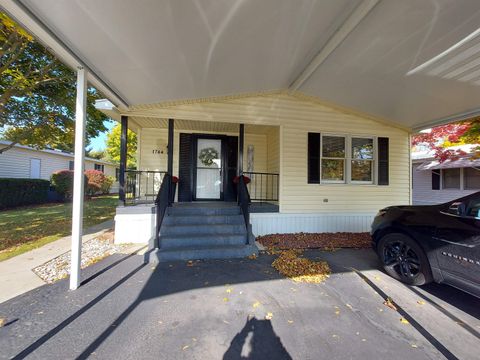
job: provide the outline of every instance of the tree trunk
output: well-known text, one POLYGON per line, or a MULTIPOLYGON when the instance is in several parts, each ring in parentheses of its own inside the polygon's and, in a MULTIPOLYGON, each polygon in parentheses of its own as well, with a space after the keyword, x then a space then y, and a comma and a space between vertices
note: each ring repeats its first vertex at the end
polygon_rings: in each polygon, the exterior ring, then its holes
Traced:
POLYGON ((18 142, 14 142, 16 141, 12 142, 4 148, 1 148, 0 151, 0 155, 7 151, 11 149, 17 144, 18 144, 18 142))

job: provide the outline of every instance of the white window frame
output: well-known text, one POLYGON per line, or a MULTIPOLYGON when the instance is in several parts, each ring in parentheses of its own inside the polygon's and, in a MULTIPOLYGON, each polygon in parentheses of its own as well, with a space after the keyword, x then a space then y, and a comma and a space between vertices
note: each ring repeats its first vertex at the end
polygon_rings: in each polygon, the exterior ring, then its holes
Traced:
POLYGON ((349 171, 348 178, 350 183, 355 184, 365 184, 369 185, 376 184, 377 182, 375 167, 375 165, 377 162, 377 143, 376 138, 372 136, 360 135, 350 135, 349 138, 349 163, 348 167, 349 171), (373 154, 372 159, 353 159, 352 154, 352 138, 357 138, 368 139, 372 140, 373 148, 373 154), (371 177, 372 180, 368 181, 364 181, 352 180, 351 175, 352 160, 367 161, 371 161, 371 168, 372 172, 371 177))
POLYGON ((378 183, 376 167, 378 154, 376 136, 348 134, 332 133, 324 133, 320 132, 321 136, 320 143, 320 184, 342 184, 365 185, 374 185, 378 183), (345 141, 345 157, 341 158, 325 157, 325 159, 338 160, 344 160, 344 180, 323 180, 322 175, 323 170, 322 163, 324 158, 323 153, 323 137, 343 137, 345 141), (352 138, 358 138, 371 139, 373 142, 373 159, 365 161, 372 161, 372 181, 352 181, 351 176, 351 164, 353 160, 360 160, 358 159, 352 159, 352 138))
MULTIPOLYGON (((479 191, 480 189, 467 189, 465 186, 465 173, 464 175, 465 168, 459 168, 460 172, 459 173, 459 188, 445 188, 444 185, 444 171, 447 169, 439 169, 440 171, 440 190, 451 191, 479 191)), ((480 171, 480 170, 476 169, 479 171, 480 171)))
POLYGON ((321 133, 320 146, 320 184, 342 184, 346 183, 347 177, 346 168, 348 145, 347 136, 342 134, 325 134, 321 133), (331 157, 325 157, 325 159, 330 160, 343 160, 344 164, 343 169, 344 180, 323 180, 323 171, 322 162, 324 158, 323 153, 323 145, 324 143, 323 138, 325 137, 340 137, 344 139, 344 149, 345 155, 343 158, 337 157, 339 158, 331 157))

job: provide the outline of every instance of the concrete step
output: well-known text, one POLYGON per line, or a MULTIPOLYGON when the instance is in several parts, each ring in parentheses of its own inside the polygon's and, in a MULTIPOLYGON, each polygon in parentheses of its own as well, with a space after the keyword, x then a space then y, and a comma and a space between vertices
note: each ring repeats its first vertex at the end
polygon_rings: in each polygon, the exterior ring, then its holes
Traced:
POLYGON ((192 225, 161 225, 160 235, 170 236, 185 235, 189 235, 193 236, 200 235, 231 234, 238 235, 242 235, 246 234, 246 228, 244 224, 210 224, 198 225, 200 224, 192 225))
POLYGON ((244 220, 243 215, 189 215, 185 216, 177 214, 175 215, 169 215, 164 217, 162 225, 194 225, 213 224, 211 225, 220 224, 244 224, 244 220))
POLYGON ((184 261, 202 259, 216 259, 239 258, 247 257, 253 254, 258 254, 258 248, 254 245, 233 245, 231 246, 214 246, 207 248, 190 247, 179 249, 162 249, 156 252, 152 252, 148 257, 147 260, 151 262, 156 262, 175 261, 180 260, 184 261))
POLYGON ((220 246, 239 245, 245 245, 247 241, 247 234, 216 234, 214 235, 180 235, 160 236, 160 245, 161 249, 180 249, 192 247, 197 247, 202 249, 220 246))
POLYGON ((237 215, 241 214, 241 209, 237 206, 220 207, 216 207, 208 206, 210 207, 192 206, 193 207, 186 206, 168 207, 167 214, 170 216, 187 216, 194 215, 207 216, 230 215, 237 215))

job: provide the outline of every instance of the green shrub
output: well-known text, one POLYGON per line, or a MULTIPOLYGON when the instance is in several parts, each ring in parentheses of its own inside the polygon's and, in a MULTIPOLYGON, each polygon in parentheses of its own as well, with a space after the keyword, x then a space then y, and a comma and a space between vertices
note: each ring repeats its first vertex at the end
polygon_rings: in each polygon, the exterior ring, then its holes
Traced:
POLYGON ((84 172, 87 178, 86 189, 86 191, 87 195, 91 196, 96 194, 102 191, 102 185, 103 187, 106 181, 106 177, 103 172, 96 170, 88 170, 84 172))
POLYGON ((73 192, 73 182, 74 172, 71 170, 61 170, 54 172, 51 176, 51 183, 57 193, 62 196, 64 200, 68 200, 72 198, 73 192))
POLYGON ((0 178, 0 209, 8 208, 25 205, 39 204, 47 201, 48 197, 48 192, 50 184, 49 181, 40 179, 26 179, 0 178))
POLYGON ((101 187, 101 190, 102 194, 109 194, 111 188, 115 180, 114 177, 110 176, 105 176, 105 180, 101 187))

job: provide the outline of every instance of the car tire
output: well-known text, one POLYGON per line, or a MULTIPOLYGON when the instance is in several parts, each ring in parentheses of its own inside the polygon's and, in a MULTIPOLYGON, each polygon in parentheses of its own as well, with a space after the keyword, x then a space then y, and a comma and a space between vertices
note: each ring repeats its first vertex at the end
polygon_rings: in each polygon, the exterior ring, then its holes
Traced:
POLYGON ((423 250, 415 240, 404 234, 400 233, 391 233, 382 237, 378 244, 378 255, 385 271, 392 277, 409 285, 415 285, 415 286, 427 284, 433 280, 432 274, 428 259, 423 250))

